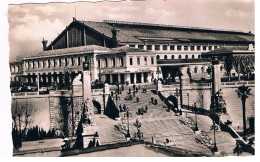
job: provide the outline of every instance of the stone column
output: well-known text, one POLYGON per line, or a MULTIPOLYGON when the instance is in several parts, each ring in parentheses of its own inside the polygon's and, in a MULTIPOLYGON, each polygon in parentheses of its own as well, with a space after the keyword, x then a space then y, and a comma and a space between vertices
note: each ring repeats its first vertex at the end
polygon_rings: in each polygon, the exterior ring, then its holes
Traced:
POLYGON ((127 80, 130 84, 130 73, 126 73, 124 79, 125 77, 125 83, 127 80))
POLYGON ((152 72, 148 72, 147 74, 147 78, 149 84, 150 83, 152 78, 152 72))
POLYGON ((118 82, 120 85, 121 81, 120 72, 119 74, 118 72, 118 82))
POLYGON ((141 73, 141 83, 144 83, 144 73, 141 73))
POLYGON ((92 99, 91 86, 91 84, 90 71, 88 67, 87 70, 83 70, 83 87, 82 85, 83 91, 83 100, 84 106, 82 123, 83 131, 82 135, 83 139, 83 148, 87 148, 89 144, 90 140, 92 140, 97 129, 95 125, 94 119, 94 115, 92 99))
POLYGON ((114 83, 113 82, 113 78, 111 73, 110 75, 110 84, 114 83))
POLYGON ((136 73, 134 73, 134 84, 136 84, 136 73))
POLYGON ((106 109, 106 105, 108 98, 108 97, 110 93, 109 85, 106 83, 104 88, 103 91, 103 108, 101 105, 101 114, 104 114, 105 109, 104 111, 105 107, 106 109))

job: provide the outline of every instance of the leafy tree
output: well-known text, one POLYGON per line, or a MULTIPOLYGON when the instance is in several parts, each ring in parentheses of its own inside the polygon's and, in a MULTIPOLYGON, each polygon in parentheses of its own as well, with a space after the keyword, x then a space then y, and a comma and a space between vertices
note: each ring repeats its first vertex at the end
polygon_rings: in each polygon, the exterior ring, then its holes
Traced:
POLYGON ((227 56, 226 58, 225 56, 225 60, 224 64, 228 77, 228 81, 231 81, 231 71, 233 67, 232 58, 232 57, 227 56))

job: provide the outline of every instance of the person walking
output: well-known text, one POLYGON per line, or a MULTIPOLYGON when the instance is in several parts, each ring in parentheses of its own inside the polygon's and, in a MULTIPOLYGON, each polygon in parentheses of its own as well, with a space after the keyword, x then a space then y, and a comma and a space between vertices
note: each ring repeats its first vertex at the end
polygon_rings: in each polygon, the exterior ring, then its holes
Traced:
POLYGON ((145 110, 146 114, 148 110, 148 106, 146 105, 145 110))
POLYGON ((151 102, 153 105, 154 101, 154 98, 152 96, 151 98, 151 102))
POLYGON ((124 103, 123 108, 124 112, 126 112, 126 105, 124 103))
POLYGON ((157 99, 154 100, 154 105, 157 105, 157 99))

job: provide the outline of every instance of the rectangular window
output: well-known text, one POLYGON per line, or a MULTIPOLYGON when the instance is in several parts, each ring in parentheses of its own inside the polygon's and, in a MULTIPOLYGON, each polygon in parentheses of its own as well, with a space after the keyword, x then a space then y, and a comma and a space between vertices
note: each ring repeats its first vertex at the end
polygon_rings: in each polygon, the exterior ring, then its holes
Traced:
POLYGON ((195 50, 195 47, 193 46, 190 47, 192 52, 193 51, 195 50))
POLYGON ((37 64, 38 62, 38 68, 40 68, 40 61, 38 59, 37 64))
POLYGON ((170 45, 170 50, 173 51, 175 50, 175 46, 174 45, 170 45))
POLYGON ((78 65, 82 64, 81 63, 81 60, 79 56, 78 58, 78 65))
POLYGON ((69 65, 68 64, 67 58, 65 58, 65 66, 69 65))
POLYGON ((85 60, 86 62, 88 58, 86 57, 88 56, 85 56, 85 60))
POLYGON ((109 60, 105 59, 105 67, 108 67, 108 61, 109 60))
POLYGON ((51 64, 50 60, 48 60, 48 68, 50 68, 51 64))
POLYGON ((144 60, 146 66, 147 64, 147 57, 144 57, 144 60))
POLYGON ((188 51, 188 46, 184 46, 184 50, 187 51, 188 51))
POLYGON ((168 46, 167 45, 163 45, 163 50, 166 51, 168 46))
POLYGON ((62 65, 62 61, 60 57, 59 59, 59 67, 63 66, 62 65))
POLYGON ((115 67, 116 61, 115 63, 115 58, 113 58, 112 61, 112 67, 115 67))
POLYGON ((182 50, 181 46, 177 46, 177 50, 180 51, 182 50))
POLYGON ((98 67, 100 68, 101 67, 100 60, 98 60, 98 67))
POLYGON ((147 45, 147 50, 152 50, 152 45, 147 45))
POLYGON ((55 68, 56 66, 56 61, 57 60, 53 59, 54 65, 55 68))
POLYGON ((203 51, 206 51, 207 46, 203 46, 203 51))
POLYGON ((43 64, 43 68, 45 68, 45 60, 43 60, 42 63, 43 64))
POLYGON ((135 45, 129 45, 129 47, 131 47, 135 48, 135 45))
POLYGON ((131 65, 133 65, 133 58, 129 58, 130 64, 131 65))
POLYGON ((139 50, 140 49, 144 49, 144 45, 138 45, 139 50))
POLYGON ((155 50, 158 51, 160 50, 160 45, 155 45, 155 50))
POLYGON ((151 57, 151 64, 154 64, 154 57, 151 57))
POLYGON ((201 51, 201 46, 197 46, 197 51, 201 51))
POLYGON ((140 65, 140 57, 137 57, 137 65, 140 65))
POLYGON ((217 49, 218 47, 219 46, 214 46, 214 49, 217 49))
POLYGON ((33 70, 35 67, 35 62, 33 60, 33 70))
POLYGON ((72 56, 71 59, 71 65, 74 66, 74 60, 72 56))
POLYGON ((124 64, 124 58, 119 59, 121 60, 121 65, 123 68, 124 64))
POLYGON ((209 46, 209 50, 212 50, 212 46, 209 46))

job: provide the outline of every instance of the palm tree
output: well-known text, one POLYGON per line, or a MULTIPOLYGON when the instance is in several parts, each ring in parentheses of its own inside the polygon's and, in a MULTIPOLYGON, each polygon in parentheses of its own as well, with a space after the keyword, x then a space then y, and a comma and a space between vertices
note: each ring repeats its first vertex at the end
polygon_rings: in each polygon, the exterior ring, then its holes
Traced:
POLYGON ((250 88, 244 85, 237 88, 239 89, 236 90, 238 97, 240 97, 242 101, 243 117, 243 128, 244 138, 246 134, 246 105, 245 107, 246 99, 247 99, 249 95, 253 95, 250 93, 251 89, 248 89, 250 88))

